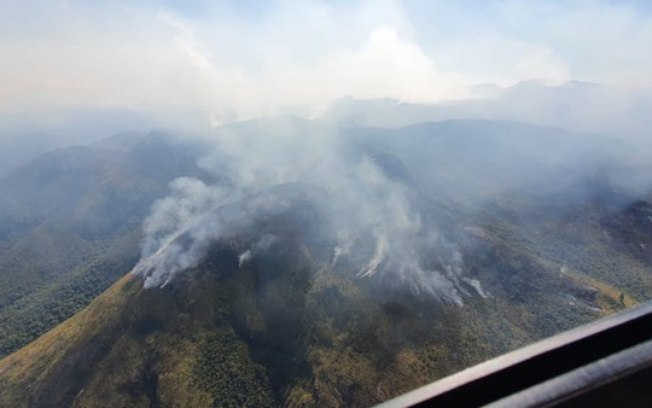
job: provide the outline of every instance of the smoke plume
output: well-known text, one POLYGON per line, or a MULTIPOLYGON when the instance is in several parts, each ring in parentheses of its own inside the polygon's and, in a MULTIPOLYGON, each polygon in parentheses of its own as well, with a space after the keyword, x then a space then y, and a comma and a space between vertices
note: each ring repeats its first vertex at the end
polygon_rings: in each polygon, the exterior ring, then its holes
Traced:
POLYGON ((235 238, 246 247, 239 255, 240 268, 255 257, 260 248, 271 238, 297 237, 307 243, 316 259, 328 270, 348 273, 360 279, 376 279, 461 305, 470 288, 483 295, 479 282, 464 277, 464 261, 456 244, 446 237, 435 216, 422 214, 419 195, 392 161, 379 159, 362 144, 343 136, 338 130, 315 122, 286 118, 246 122, 216 129, 210 136, 214 147, 198 164, 218 181, 209 184, 194 178, 180 178, 171 183, 169 196, 157 202, 144 225, 145 236, 141 260, 132 272, 143 279, 145 288, 164 286, 186 270, 198 265, 216 241, 235 238))

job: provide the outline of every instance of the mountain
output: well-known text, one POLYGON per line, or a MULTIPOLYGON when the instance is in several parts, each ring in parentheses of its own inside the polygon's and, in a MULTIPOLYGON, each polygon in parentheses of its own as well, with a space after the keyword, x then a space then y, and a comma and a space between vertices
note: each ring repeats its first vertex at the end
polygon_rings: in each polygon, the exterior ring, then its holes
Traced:
MULTIPOLYGON (((352 166, 333 184, 316 182, 308 175, 299 179, 284 176, 269 185, 238 189, 238 195, 222 196, 134 268, 143 274, 124 276, 96 298, 87 307, 25 347, 0 360, 0 406, 311 406, 368 406, 507 351, 652 298, 652 196, 644 183, 626 184, 621 176, 624 167, 631 179, 638 167, 630 167, 619 158, 631 152, 619 143, 561 130, 509 122, 455 121, 388 129, 346 127, 337 130, 346 143, 335 164, 352 166), (387 225, 386 235, 377 235, 378 224, 367 231, 356 204, 349 204, 336 187, 362 187, 353 168, 361 163, 364 180, 381 188, 366 198, 408 209, 423 230, 414 239, 404 231, 414 227, 399 210, 398 226, 387 225), (362 238, 356 249, 336 259, 340 228, 331 233, 333 216, 354 225, 362 238), (412 257, 433 269, 423 276, 418 268, 397 273, 412 257), (201 252, 196 263, 178 270, 169 262, 201 252), (150 278, 163 271, 163 281, 145 289, 139 276, 150 278), (384 246, 386 254, 373 271, 369 265, 384 246), (355 217, 340 214, 344 209, 354 213, 355 217)), ((265 120, 228 126, 214 131, 235 137, 259 163, 286 142, 294 146, 294 139, 282 139, 270 146, 261 139, 275 133, 297 132, 299 137, 334 131, 322 123, 292 120, 290 124, 265 120)), ((216 167, 225 177, 200 174, 193 164, 180 174, 205 179, 200 196, 222 193, 229 183, 229 156, 220 149, 216 167)), ((93 218, 49 215, 64 224, 93 218)), ((361 203, 364 211, 378 210, 376 203, 361 203)), ((232 152, 240 145, 230 143, 222 146, 232 152)), ((114 240, 134 250, 125 238, 114 240)), ((395 215, 391 206, 380 218, 395 215)), ((316 175, 320 166, 309 160, 316 175)), ((133 261, 119 272, 130 272, 133 261)), ((304 159, 291 151, 297 163, 304 159)), ((255 174, 258 169, 240 165, 255 174)))
POLYGON ((180 175, 197 174, 194 147, 183 146, 163 133, 121 135, 89 146, 60 149, 44 154, 0 181, 0 335, 0 355, 4 355, 26 344, 82 308, 123 274, 138 260, 141 223, 154 200, 165 195, 169 181, 180 175))
POLYGON ((43 109, 33 106, 18 110, 4 109, 0 112, 0 178, 4 178, 17 169, 27 164, 39 156, 50 151, 75 146, 87 146, 110 136, 127 131, 142 136, 154 128, 176 129, 181 127, 186 130, 204 129, 210 126, 210 120, 204 112, 181 111, 158 113, 132 108, 106 108, 95 107, 54 109, 50 107, 43 109))
POLYGON ((388 127, 398 127, 430 121, 482 119, 487 120, 518 121, 547 126, 554 126, 581 132, 588 132, 613 135, 644 143, 648 141, 647 113, 652 106, 652 90, 645 88, 636 90, 580 81, 570 81, 557 85, 547 85, 530 79, 506 88, 489 85, 480 86, 469 99, 428 104, 413 103, 390 99, 360 100, 348 97, 335 101, 324 115, 324 119, 359 126, 388 127))

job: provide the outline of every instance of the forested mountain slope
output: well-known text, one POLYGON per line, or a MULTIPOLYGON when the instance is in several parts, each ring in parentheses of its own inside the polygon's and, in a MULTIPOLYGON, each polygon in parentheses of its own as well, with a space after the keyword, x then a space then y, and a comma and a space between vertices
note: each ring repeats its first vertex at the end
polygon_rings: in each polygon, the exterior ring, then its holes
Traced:
MULTIPOLYGON (((178 257, 193 255, 192 247, 204 251, 196 264, 179 270, 145 289, 139 276, 126 275, 78 313, 22 349, 0 360, 0 406, 310 406, 367 406, 515 348, 652 298, 652 204, 643 184, 621 183, 623 148, 599 150, 582 136, 555 129, 505 122, 455 121, 417 125, 398 129, 339 128, 346 141, 345 164, 362 161, 382 187, 396 188, 424 232, 414 241, 400 229, 386 229, 385 235, 364 235, 355 251, 343 252, 327 218, 342 208, 327 205, 338 197, 326 184, 281 178, 267 188, 245 190, 233 200, 219 200, 135 269, 147 272, 178 257), (396 273, 415 258, 430 269, 423 276, 417 268, 396 273), (551 140, 563 148, 545 149, 551 140), (399 252, 376 256, 388 248, 399 252), (436 245, 422 245, 420 238, 436 245)), ((128 229, 116 217, 110 248, 93 259, 96 265, 111 261, 111 273, 100 278, 108 285, 111 277, 127 274, 138 259, 138 222, 128 229)), ((59 272, 50 282, 70 282, 69 291, 59 292, 44 284, 10 304, 16 305, 45 293, 54 303, 86 293, 76 282, 102 268, 59 272)), ((246 137, 247 145, 261 148, 259 136, 289 129, 266 121, 240 124, 214 130, 246 137)), ((60 217, 82 240, 103 229, 73 214, 60 217)), ((289 130, 305 134, 334 131, 321 123, 295 120, 289 130)), ((148 179, 163 195, 167 179, 176 175, 168 161, 150 175, 169 170, 160 180, 148 179)), ((209 179, 195 168, 191 158, 178 167, 180 175, 209 179)), ((45 322, 51 306, 31 309, 36 322, 45 322)), ((134 185, 134 194, 143 190, 144 183, 134 185)), ((372 196, 368 199, 391 199, 395 196, 372 196)), ((13 334, 18 326, 2 325, 13 334)))
POLYGON ((0 355, 5 355, 32 340, 82 308, 117 279, 139 259, 140 225, 154 200, 165 195, 169 181, 181 175, 200 174, 195 165, 196 155, 193 148, 181 144, 168 135, 153 132, 147 135, 125 134, 88 146, 55 150, 40 157, 0 181, 0 355))

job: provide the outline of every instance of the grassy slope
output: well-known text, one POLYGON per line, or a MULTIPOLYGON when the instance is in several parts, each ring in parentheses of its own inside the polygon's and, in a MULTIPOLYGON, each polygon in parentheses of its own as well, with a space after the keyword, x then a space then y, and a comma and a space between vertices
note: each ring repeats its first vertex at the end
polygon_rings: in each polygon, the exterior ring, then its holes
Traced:
MULTIPOLYGON (((602 280, 600 274, 546 253, 545 240, 525 240, 528 230, 517 222, 504 223, 496 222, 467 229, 475 251, 466 254, 467 272, 481 280, 491 298, 468 297, 464 307, 451 306, 399 291, 390 291, 369 281, 320 265, 302 242, 288 242, 268 257, 239 270, 235 250, 218 247, 201 266, 164 289, 143 291, 138 281, 125 277, 94 301, 90 306, 25 348, 0 361, 0 406, 18 406, 258 406, 273 405, 368 406, 496 355, 620 309, 642 299, 621 286, 602 280), (620 301, 620 294, 625 292, 624 305, 620 301)), ((586 231, 581 236, 607 258, 612 256, 615 246, 586 231)), ((624 286, 641 272, 624 270, 624 286)), ((634 263, 643 261, 623 250, 619 255, 634 263)), ((649 264, 641 263, 645 273, 650 273, 649 264)), ((605 258, 591 260, 600 265, 605 258)))
POLYGON ((28 343, 80 310, 133 266, 139 255, 140 225, 154 199, 165 195, 169 181, 180 175, 197 175, 192 153, 156 135, 132 135, 128 142, 122 141, 115 147, 109 139, 97 145, 57 150, 42 156, 0 182, 0 356, 4 356, 28 343))
MULTIPOLYGON (((352 278, 352 271, 330 270, 312 257, 311 249, 300 242, 291 242, 277 254, 238 270, 236 252, 218 249, 197 269, 165 289, 143 291, 137 281, 124 277, 81 312, 22 349, 0 361, 0 407, 45 406, 259 406, 273 405, 368 406, 496 355, 652 297, 651 259, 638 249, 652 246, 650 231, 638 227, 646 222, 635 210, 612 214, 599 205, 563 219, 541 215, 561 213, 534 202, 513 201, 464 216, 461 210, 453 216, 464 232, 466 273, 480 280, 491 298, 469 297, 461 308, 378 286, 367 280, 352 278)), ((45 287, 46 299, 78 297, 79 281, 73 278, 45 287)), ((6 320, 16 327, 29 320, 29 306, 35 298, 25 298, 25 309, 13 310, 6 320)), ((117 246, 107 251, 107 262, 115 262, 131 249, 117 246)), ((51 302, 35 302, 35 317, 45 309, 58 309, 51 302)), ((85 269, 71 274, 87 280, 85 269)), ((71 310, 83 304, 89 298, 86 294, 71 310)))
POLYGON ((120 239, 114 244, 85 262, 81 263, 55 279, 42 283, 36 288, 0 310, 0 356, 19 348, 85 307, 100 293, 123 275, 138 260, 140 231, 136 229, 120 239))
MULTIPOLYGON (((271 399, 269 388, 264 380, 264 370, 252 362, 243 343, 235 335, 233 329, 210 316, 216 310, 210 306, 213 298, 201 296, 191 302, 187 294, 164 291, 142 291, 140 283, 127 276, 116 283, 81 312, 38 339, 29 346, 5 358, 0 365, 0 406, 108 406, 149 406, 154 402, 171 407, 173 401, 180 406, 208 406, 217 398, 221 398, 219 405, 241 406, 246 401, 237 397, 250 399, 250 406, 260 406, 271 399)), ((202 293, 215 293, 215 288, 211 287, 202 293)))

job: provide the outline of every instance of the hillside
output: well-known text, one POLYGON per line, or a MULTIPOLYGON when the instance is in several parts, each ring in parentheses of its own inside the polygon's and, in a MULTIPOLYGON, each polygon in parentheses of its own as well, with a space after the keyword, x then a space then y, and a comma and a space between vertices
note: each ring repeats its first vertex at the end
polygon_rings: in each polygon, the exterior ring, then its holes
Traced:
POLYGON ((55 150, 40 157, 0 181, 0 357, 26 344, 81 309, 128 270, 138 260, 141 224, 154 200, 165 195, 168 182, 180 175, 197 174, 194 152, 190 147, 179 145, 164 134, 151 133, 147 135, 122 135, 88 146, 55 150), (165 161, 151 160, 154 156, 165 161))
MULTIPOLYGON (((160 169, 151 168, 159 141, 148 147, 154 156, 139 156, 140 171, 166 179, 177 173, 204 181, 187 181, 188 197, 175 190, 158 209, 184 211, 186 223, 151 241, 159 243, 134 268, 142 236, 136 227, 115 234, 107 250, 92 258, 93 267, 65 270, 41 286, 7 306, 2 328, 12 336, 21 331, 28 313, 42 332, 58 322, 47 317, 59 309, 58 318, 66 319, 119 276, 124 276, 79 312, 18 351, 0 360, 0 407, 123 406, 368 406, 502 353, 652 298, 652 204, 641 185, 621 184, 621 168, 612 164, 626 148, 595 149, 612 145, 560 130, 507 122, 453 121, 391 129, 341 128, 345 142, 335 163, 345 170, 329 179, 314 177, 323 171, 309 160, 313 174, 281 181, 283 167, 271 176, 252 166, 235 167, 273 180, 269 185, 245 184, 234 194, 223 193, 242 173, 232 174, 227 149, 208 153, 217 165, 202 175, 192 164, 185 169, 161 162, 160 169), (341 193, 361 188, 366 203, 341 193), (197 196, 201 211, 188 215, 197 196), (348 251, 340 244, 348 239, 357 244, 348 251), (556 149, 545 148, 553 140, 556 149)), ((295 154, 282 144, 296 146, 290 136, 334 132, 323 123, 294 120, 289 122, 269 120, 241 123, 214 130, 213 137, 235 135, 258 164, 269 156, 276 167, 295 154), (264 143, 274 132, 284 135, 277 143, 264 143)), ((79 217, 47 215, 64 226, 96 219, 85 214, 79 217)), ((300 163, 314 153, 299 142, 300 163)), ((68 242, 52 249, 64 259, 68 242)), ((152 186, 165 190, 165 183, 149 179, 152 186)), ((242 147, 231 141, 230 153, 242 147)), ((120 217, 109 224, 122 227, 120 217)), ((138 183, 130 193, 141 191, 138 183)))
MULTIPOLYGON (((238 255, 249 244, 241 239, 215 243, 203 263, 163 288, 143 290, 141 281, 128 275, 95 300, 89 307, 22 350, 0 361, 0 406, 185 406, 300 406, 316 404, 323 406, 368 406, 501 353, 599 317, 649 297, 652 287, 650 258, 640 255, 627 237, 616 238, 619 228, 629 228, 641 215, 652 211, 650 204, 639 202, 636 206, 609 216, 610 222, 601 227, 615 239, 607 242, 593 230, 600 211, 563 224, 576 232, 563 243, 574 241, 583 248, 569 256, 548 243, 551 231, 544 224, 565 221, 545 219, 539 225, 541 239, 525 239, 529 227, 494 218, 491 224, 465 224, 459 232, 469 241, 464 255, 471 276, 481 281, 488 297, 468 295, 462 307, 402 290, 391 290, 373 280, 353 277, 343 268, 330 269, 318 256, 319 248, 287 235, 287 226, 270 226, 268 232, 280 238, 250 263, 239 266, 238 255), (612 269, 613 256, 622 268, 612 269)), ((652 236, 647 228, 635 236, 639 244, 651 244, 652 236)))

